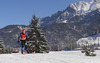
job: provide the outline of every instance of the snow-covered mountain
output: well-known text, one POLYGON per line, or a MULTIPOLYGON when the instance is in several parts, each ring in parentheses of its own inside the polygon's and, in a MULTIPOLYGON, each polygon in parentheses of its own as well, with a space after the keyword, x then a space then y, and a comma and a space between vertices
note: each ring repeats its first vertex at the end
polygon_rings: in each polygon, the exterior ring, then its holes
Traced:
MULTIPOLYGON (((50 16, 43 18, 42 17, 43 25, 42 23, 43 26, 54 23, 66 23, 71 22, 70 19, 74 18, 76 16, 85 16, 90 13, 96 10, 98 10, 100 13, 100 0, 91 0, 90 2, 86 1, 81 1, 77 3, 72 3, 63 11, 59 11, 51 16, 50 18, 50 16)), ((80 20, 81 21, 84 17, 81 17, 80 20)))
POLYGON ((80 46, 87 45, 95 45, 95 46, 99 44, 100 46, 100 33, 99 36, 96 35, 84 38, 79 39, 76 43, 80 45, 80 46))
POLYGON ((98 29, 100 30, 100 0, 91 0, 90 2, 86 1, 81 1, 77 3, 73 3, 68 6, 65 10, 61 11, 58 12, 54 14, 50 17, 46 18, 43 18, 42 21, 45 22, 41 25, 46 26, 44 28, 49 42, 56 43, 60 43, 64 44, 63 47, 65 48, 67 47, 66 42, 70 41, 68 40, 72 38, 74 44, 78 39, 87 37, 92 36, 95 31, 96 33, 97 28, 98 29))
POLYGON ((74 9, 75 10, 75 14, 78 15, 83 15, 90 12, 95 10, 100 9, 100 0, 91 0, 90 2, 84 1, 79 1, 81 2, 71 4, 70 7, 74 9))

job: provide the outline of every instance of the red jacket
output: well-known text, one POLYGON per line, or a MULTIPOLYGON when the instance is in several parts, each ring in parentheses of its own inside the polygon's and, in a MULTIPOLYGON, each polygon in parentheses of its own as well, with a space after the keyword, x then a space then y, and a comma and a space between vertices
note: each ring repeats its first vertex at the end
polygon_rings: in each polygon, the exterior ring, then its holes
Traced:
POLYGON ((27 36, 28 37, 26 32, 25 34, 21 33, 18 38, 18 39, 22 40, 26 40, 27 36))

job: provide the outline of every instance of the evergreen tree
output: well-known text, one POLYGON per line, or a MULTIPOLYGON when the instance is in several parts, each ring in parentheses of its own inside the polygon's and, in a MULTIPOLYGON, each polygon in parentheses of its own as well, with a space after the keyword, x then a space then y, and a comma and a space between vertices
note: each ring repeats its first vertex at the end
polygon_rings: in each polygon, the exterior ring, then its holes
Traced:
POLYGON ((96 54, 94 54, 94 49, 93 45, 89 46, 85 45, 81 48, 83 49, 82 52, 83 54, 84 52, 86 56, 96 56, 96 54))
POLYGON ((4 52, 4 48, 3 41, 0 37, 0 54, 3 54, 4 52))
POLYGON ((37 22, 39 22, 39 19, 34 15, 32 20, 31 21, 29 25, 28 36, 29 36, 28 40, 27 45, 28 48, 30 53, 33 52, 40 53, 47 52, 48 54, 48 50, 47 41, 45 38, 44 34, 42 33, 42 29, 41 31, 39 26, 41 25, 37 22))
POLYGON ((7 46, 4 45, 3 41, 4 40, 0 38, 0 54, 6 54, 11 53, 11 47, 7 46))

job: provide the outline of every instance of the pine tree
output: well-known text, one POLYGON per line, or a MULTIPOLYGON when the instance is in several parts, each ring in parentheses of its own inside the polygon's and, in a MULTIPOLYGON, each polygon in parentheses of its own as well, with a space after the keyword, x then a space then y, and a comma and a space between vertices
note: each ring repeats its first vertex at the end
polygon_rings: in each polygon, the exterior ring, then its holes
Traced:
POLYGON ((31 21, 29 25, 28 36, 29 36, 28 40, 27 45, 28 48, 30 53, 33 52, 40 53, 47 52, 48 54, 48 50, 47 41, 45 38, 44 34, 42 33, 42 29, 41 31, 39 25, 41 25, 37 22, 39 22, 39 19, 34 15, 32 20, 31 21))
POLYGON ((94 54, 94 49, 93 45, 89 46, 85 45, 81 48, 83 49, 82 52, 83 54, 84 52, 86 56, 96 56, 96 54, 94 54))
POLYGON ((0 54, 3 54, 4 52, 4 48, 3 41, 0 37, 0 54))

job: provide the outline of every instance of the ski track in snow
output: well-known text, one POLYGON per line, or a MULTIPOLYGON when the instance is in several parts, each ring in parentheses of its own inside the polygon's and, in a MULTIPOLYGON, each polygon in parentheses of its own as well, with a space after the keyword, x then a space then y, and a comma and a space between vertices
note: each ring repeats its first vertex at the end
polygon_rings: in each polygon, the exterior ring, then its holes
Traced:
POLYGON ((96 51, 97 56, 93 57, 89 56, 85 56, 85 54, 83 53, 80 52, 82 51, 60 51, 62 52, 58 51, 60 52, 52 52, 43 54, 41 53, 42 54, 37 53, 33 54, 1 54, 0 57, 0 63, 100 63, 100 51, 96 51))

